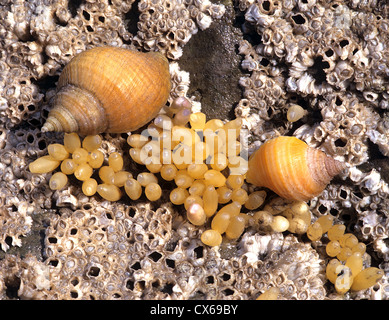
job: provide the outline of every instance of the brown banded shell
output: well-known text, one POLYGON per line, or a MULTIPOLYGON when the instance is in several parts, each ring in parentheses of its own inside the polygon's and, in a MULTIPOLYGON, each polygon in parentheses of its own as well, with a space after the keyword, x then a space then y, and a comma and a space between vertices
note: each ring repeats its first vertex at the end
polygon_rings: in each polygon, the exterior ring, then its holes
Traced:
POLYGON ((248 166, 247 181, 255 185, 269 188, 283 198, 293 200, 306 201, 316 196, 320 195, 332 178, 341 172, 345 168, 345 164, 330 157, 320 150, 310 147, 304 142, 295 137, 290 137, 282 136, 270 140, 266 142, 250 157, 248 166))
POLYGON ((54 101, 53 108, 49 113, 48 118, 41 131, 54 131, 75 132, 86 135, 96 134, 104 132, 115 133, 121 133, 135 130, 152 120, 166 102, 169 96, 171 86, 168 61, 162 54, 155 52, 144 53, 122 48, 110 47, 97 47, 78 54, 66 65, 61 74, 58 83, 58 91, 54 101))

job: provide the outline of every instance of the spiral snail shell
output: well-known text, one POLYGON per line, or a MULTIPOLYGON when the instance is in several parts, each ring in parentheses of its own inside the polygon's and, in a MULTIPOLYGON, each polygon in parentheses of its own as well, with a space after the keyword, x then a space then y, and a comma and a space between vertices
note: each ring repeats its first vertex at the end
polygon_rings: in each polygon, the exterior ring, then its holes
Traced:
POLYGON ((76 132, 81 134, 88 135, 105 132, 112 133, 121 133, 135 130, 153 119, 168 99, 171 87, 168 61, 162 54, 155 52, 144 53, 122 48, 112 47, 97 47, 78 54, 65 66, 58 80, 58 90, 53 105, 46 122, 42 128, 42 132, 51 131, 76 132))
POLYGON ((283 198, 293 200, 306 201, 322 193, 325 188, 332 178, 338 174, 345 168, 345 164, 330 157, 320 150, 310 147, 304 142, 295 137, 290 137, 282 136, 270 140, 264 143, 249 159, 247 177, 247 181, 255 185, 269 188, 283 198))

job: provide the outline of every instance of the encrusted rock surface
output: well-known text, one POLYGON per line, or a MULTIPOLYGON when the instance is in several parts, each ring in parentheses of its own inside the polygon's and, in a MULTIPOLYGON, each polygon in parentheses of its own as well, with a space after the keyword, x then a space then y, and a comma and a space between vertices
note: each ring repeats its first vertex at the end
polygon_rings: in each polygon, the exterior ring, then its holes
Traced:
MULTIPOLYGON (((0 243, 0 298, 6 299, 254 299, 271 286, 279 286, 282 299, 337 299, 333 286, 327 285, 324 272, 328 257, 323 253, 324 243, 311 244, 304 237, 283 233, 260 233, 249 227, 238 241, 211 248, 201 244, 200 235, 203 229, 192 225, 183 218, 183 209, 170 204, 166 196, 156 203, 148 203, 145 198, 132 202, 127 198, 116 203, 107 202, 96 196, 84 197, 76 180, 63 190, 54 192, 47 187, 50 174, 33 175, 26 169, 30 162, 45 154, 47 144, 62 141, 63 134, 41 133, 40 129, 46 118, 55 89, 55 83, 64 65, 76 54, 93 46, 108 45, 163 52, 169 59, 173 86, 171 97, 187 96, 211 118, 230 119, 236 115, 242 117, 249 132, 250 152, 268 139, 282 134, 293 135, 347 163, 348 170, 328 186, 322 195, 309 201, 314 218, 329 213, 368 246, 366 264, 382 268, 386 275, 377 285, 364 291, 347 293, 343 299, 389 299, 388 199, 389 195, 387 162, 389 134, 389 55, 388 48, 389 16, 388 5, 377 1, 271 0, 239 0, 220 3, 206 0, 124 1, 109 0, 73 2, 65 0, 2 0, 0 4, 0 243), (291 104, 298 104, 308 111, 307 115, 295 123, 287 122, 286 113, 291 104)), ((128 152, 125 135, 103 135, 106 152, 119 149, 128 152)), ((130 170, 140 170, 127 159, 130 170)))

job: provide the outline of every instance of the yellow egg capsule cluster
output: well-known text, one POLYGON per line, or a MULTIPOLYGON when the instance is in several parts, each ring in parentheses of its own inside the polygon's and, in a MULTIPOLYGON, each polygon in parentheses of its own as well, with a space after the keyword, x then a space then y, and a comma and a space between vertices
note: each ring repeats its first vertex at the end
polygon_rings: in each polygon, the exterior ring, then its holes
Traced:
POLYGON ((68 176, 73 174, 76 179, 82 181, 82 191, 86 196, 93 196, 96 192, 103 198, 110 201, 116 201, 120 199, 122 195, 120 188, 124 186, 126 181, 132 178, 132 174, 123 170, 123 158, 119 153, 115 152, 111 153, 108 158, 108 165, 104 165, 104 154, 99 149, 102 143, 102 138, 98 135, 93 135, 87 136, 81 141, 80 137, 76 133, 64 134, 64 144, 49 144, 48 149, 49 155, 41 157, 30 163, 29 168, 30 172, 35 173, 48 173, 60 167, 60 171, 53 174, 49 181, 49 187, 53 190, 59 190, 65 187, 68 181, 68 176), (98 172, 99 181, 92 177, 95 172, 98 172))
POLYGON ((320 217, 307 228, 307 237, 312 241, 319 241, 326 232, 329 241, 326 247, 326 252, 328 256, 334 258, 327 264, 326 271, 326 276, 335 286, 337 293, 344 294, 350 290, 357 291, 366 289, 372 286, 383 277, 383 271, 377 268, 372 267, 363 269, 363 256, 366 251, 366 245, 358 240, 356 236, 350 233, 345 233, 345 226, 341 224, 337 224, 333 225, 334 218, 328 214, 320 217))
MULTIPOLYGON (((261 229, 265 231, 283 232, 287 231, 298 234, 302 234, 306 232, 311 222, 311 213, 307 204, 302 201, 296 201, 286 200, 277 196, 267 203, 262 210, 255 212, 252 218, 254 225, 257 225, 261 229)), ((266 198, 262 197, 264 191, 257 191, 252 193, 251 193, 249 197, 254 197, 256 200, 257 196, 262 198, 261 203, 266 198)), ((246 202, 246 207, 251 202, 246 202)))
POLYGON ((248 167, 246 158, 240 154, 242 147, 239 140, 242 122, 240 118, 225 123, 218 119, 207 120, 203 112, 191 113, 191 102, 183 97, 175 100, 170 107, 165 108, 166 114, 161 114, 155 118, 154 122, 149 124, 146 130, 139 134, 131 134, 127 140, 130 147, 129 153, 134 161, 145 166, 153 174, 159 173, 165 181, 174 181, 176 187, 169 194, 170 201, 176 205, 184 205, 188 220, 195 225, 203 225, 208 219, 212 219, 212 229, 203 232, 202 241, 206 244, 212 246, 220 245, 223 233, 229 239, 238 239, 248 224, 249 216, 240 212, 242 205, 251 210, 257 209, 263 204, 266 193, 262 191, 257 191, 249 195, 244 185, 246 172, 248 167), (219 211, 219 205, 225 205, 219 211))

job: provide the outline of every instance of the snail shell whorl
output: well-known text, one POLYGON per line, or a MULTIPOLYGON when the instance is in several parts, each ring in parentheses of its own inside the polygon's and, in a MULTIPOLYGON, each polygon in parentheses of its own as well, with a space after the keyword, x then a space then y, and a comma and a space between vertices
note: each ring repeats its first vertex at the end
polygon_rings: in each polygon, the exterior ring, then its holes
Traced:
POLYGON ((247 175, 247 181, 255 185, 269 188, 285 199, 306 201, 320 194, 325 188, 332 178, 338 174, 345 168, 345 164, 330 157, 320 150, 310 147, 304 142, 294 137, 282 137, 272 139, 263 144, 249 159, 249 169, 247 175))
POLYGON ((171 87, 168 61, 162 54, 154 52, 144 53, 122 48, 110 47, 97 47, 81 53, 74 57, 61 73, 58 83, 58 92, 55 98, 53 108, 50 112, 47 120, 41 131, 54 131, 77 132, 83 134, 93 134, 105 132, 116 133, 129 132, 137 129, 153 119, 168 99, 171 87))

